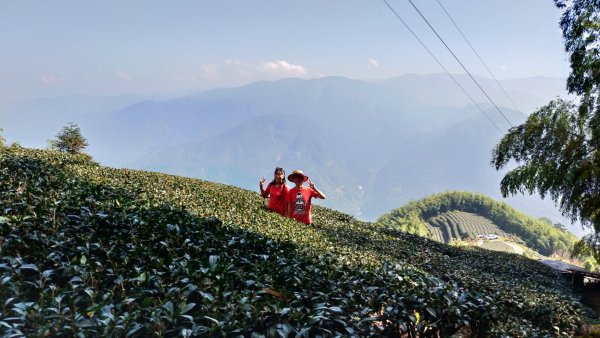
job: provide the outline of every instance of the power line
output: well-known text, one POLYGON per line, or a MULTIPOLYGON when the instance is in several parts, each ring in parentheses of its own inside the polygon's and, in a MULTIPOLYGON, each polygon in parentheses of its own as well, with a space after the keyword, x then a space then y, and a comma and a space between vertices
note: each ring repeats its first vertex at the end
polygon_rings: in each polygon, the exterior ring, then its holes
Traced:
POLYGON ((449 47, 421 12, 414 4, 412 0, 408 0, 413 7, 432 30, 452 55, 478 87, 501 115, 511 127, 515 127, 513 125, 495 103, 472 75, 463 64, 460 60, 449 47))
POLYGON ((483 65, 487 71, 492 77, 505 95, 511 103, 513 107, 517 111, 523 116, 526 117, 526 115, 517 107, 515 103, 504 88, 478 53, 452 17, 443 5, 440 0, 436 0, 442 9, 454 25, 464 39, 470 47, 479 60, 483 65))
POLYGON ((386 4, 388 8, 392 11, 399 21, 401 21, 404 25, 422 46, 432 57, 438 64, 463 92, 479 109, 482 113, 494 126, 502 135, 504 134, 498 126, 485 112, 481 107, 471 96, 464 88, 456 79, 437 58, 425 44, 416 34, 410 27, 390 5, 386 0, 381 0, 386 4))

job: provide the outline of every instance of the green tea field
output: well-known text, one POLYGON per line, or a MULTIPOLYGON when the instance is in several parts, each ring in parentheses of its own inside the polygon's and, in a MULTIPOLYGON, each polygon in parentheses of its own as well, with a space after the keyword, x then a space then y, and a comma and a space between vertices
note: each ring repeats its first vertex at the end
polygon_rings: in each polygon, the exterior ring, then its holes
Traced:
POLYGON ((577 240, 575 236, 567 231, 558 228, 542 220, 533 218, 518 211, 508 205, 481 194, 455 191, 430 196, 417 201, 413 201, 380 217, 376 223, 383 227, 400 230, 426 237, 444 243, 449 243, 455 240, 474 238, 491 234, 507 238, 517 243, 525 245, 540 254, 548 256, 569 251, 577 240))
POLYGON ((46 151, 10 147, 0 154, 0 336, 123 337, 181 336, 186 337, 436 337, 463 336, 520 337, 573 336, 577 329, 593 321, 593 313, 571 292, 570 285, 550 267, 517 255, 470 248, 457 248, 376 223, 363 222, 336 211, 318 207, 314 209, 314 226, 307 226, 266 211, 261 197, 256 192, 194 179, 149 172, 102 167, 87 158, 46 151))
POLYGON ((510 235, 502 230, 487 218, 471 213, 459 211, 452 211, 431 218, 427 220, 428 226, 432 239, 445 243, 450 243, 452 239, 471 238, 475 238, 480 235, 494 234, 503 237, 509 237, 510 235))

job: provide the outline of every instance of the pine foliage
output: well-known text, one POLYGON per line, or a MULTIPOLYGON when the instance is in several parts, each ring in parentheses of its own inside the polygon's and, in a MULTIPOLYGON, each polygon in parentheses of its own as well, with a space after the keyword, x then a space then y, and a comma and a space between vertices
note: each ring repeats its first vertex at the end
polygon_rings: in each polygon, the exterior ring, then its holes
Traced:
POLYGON ((87 140, 82 134, 79 126, 71 122, 70 122, 65 126, 63 127, 54 140, 50 140, 49 143, 50 149, 51 149, 72 154, 82 154, 84 149, 88 146, 87 140))

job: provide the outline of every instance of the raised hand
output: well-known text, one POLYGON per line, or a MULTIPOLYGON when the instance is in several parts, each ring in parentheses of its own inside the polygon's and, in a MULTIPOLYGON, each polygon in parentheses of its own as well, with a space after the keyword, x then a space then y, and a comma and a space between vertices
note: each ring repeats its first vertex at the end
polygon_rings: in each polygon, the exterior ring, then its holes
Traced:
POLYGON ((263 186, 265 181, 266 181, 264 177, 260 180, 260 183, 259 181, 260 186, 263 186))
POLYGON ((312 189, 318 194, 318 198, 324 199, 326 198, 324 194, 318 189, 316 187, 314 183, 309 179, 307 181, 311 189, 312 189))

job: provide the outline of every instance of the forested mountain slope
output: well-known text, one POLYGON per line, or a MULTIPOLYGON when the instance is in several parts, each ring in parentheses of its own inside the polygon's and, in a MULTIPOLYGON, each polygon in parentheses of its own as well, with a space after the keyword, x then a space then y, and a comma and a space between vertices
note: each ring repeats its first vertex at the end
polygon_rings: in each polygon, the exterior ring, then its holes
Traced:
POLYGON ((411 202, 380 217, 377 222, 382 226, 409 232, 447 243, 454 239, 474 238, 478 235, 495 234, 502 236, 512 237, 544 255, 549 255, 558 251, 570 250, 577 239, 569 232, 555 227, 539 219, 532 218, 502 202, 497 201, 482 194, 453 191, 434 195, 415 201, 411 202))
POLYGON ((225 185, 156 173, 102 167, 83 157, 13 147, 1 150, 0 165, 0 335, 55 336, 126 336, 145 337, 150 335, 303 337, 316 336, 449 336, 457 332, 477 336, 572 336, 577 327, 589 320, 588 313, 559 275, 545 265, 519 256, 474 249, 460 249, 370 223, 324 208, 315 207, 314 226, 306 226, 267 211, 259 194, 225 185))

